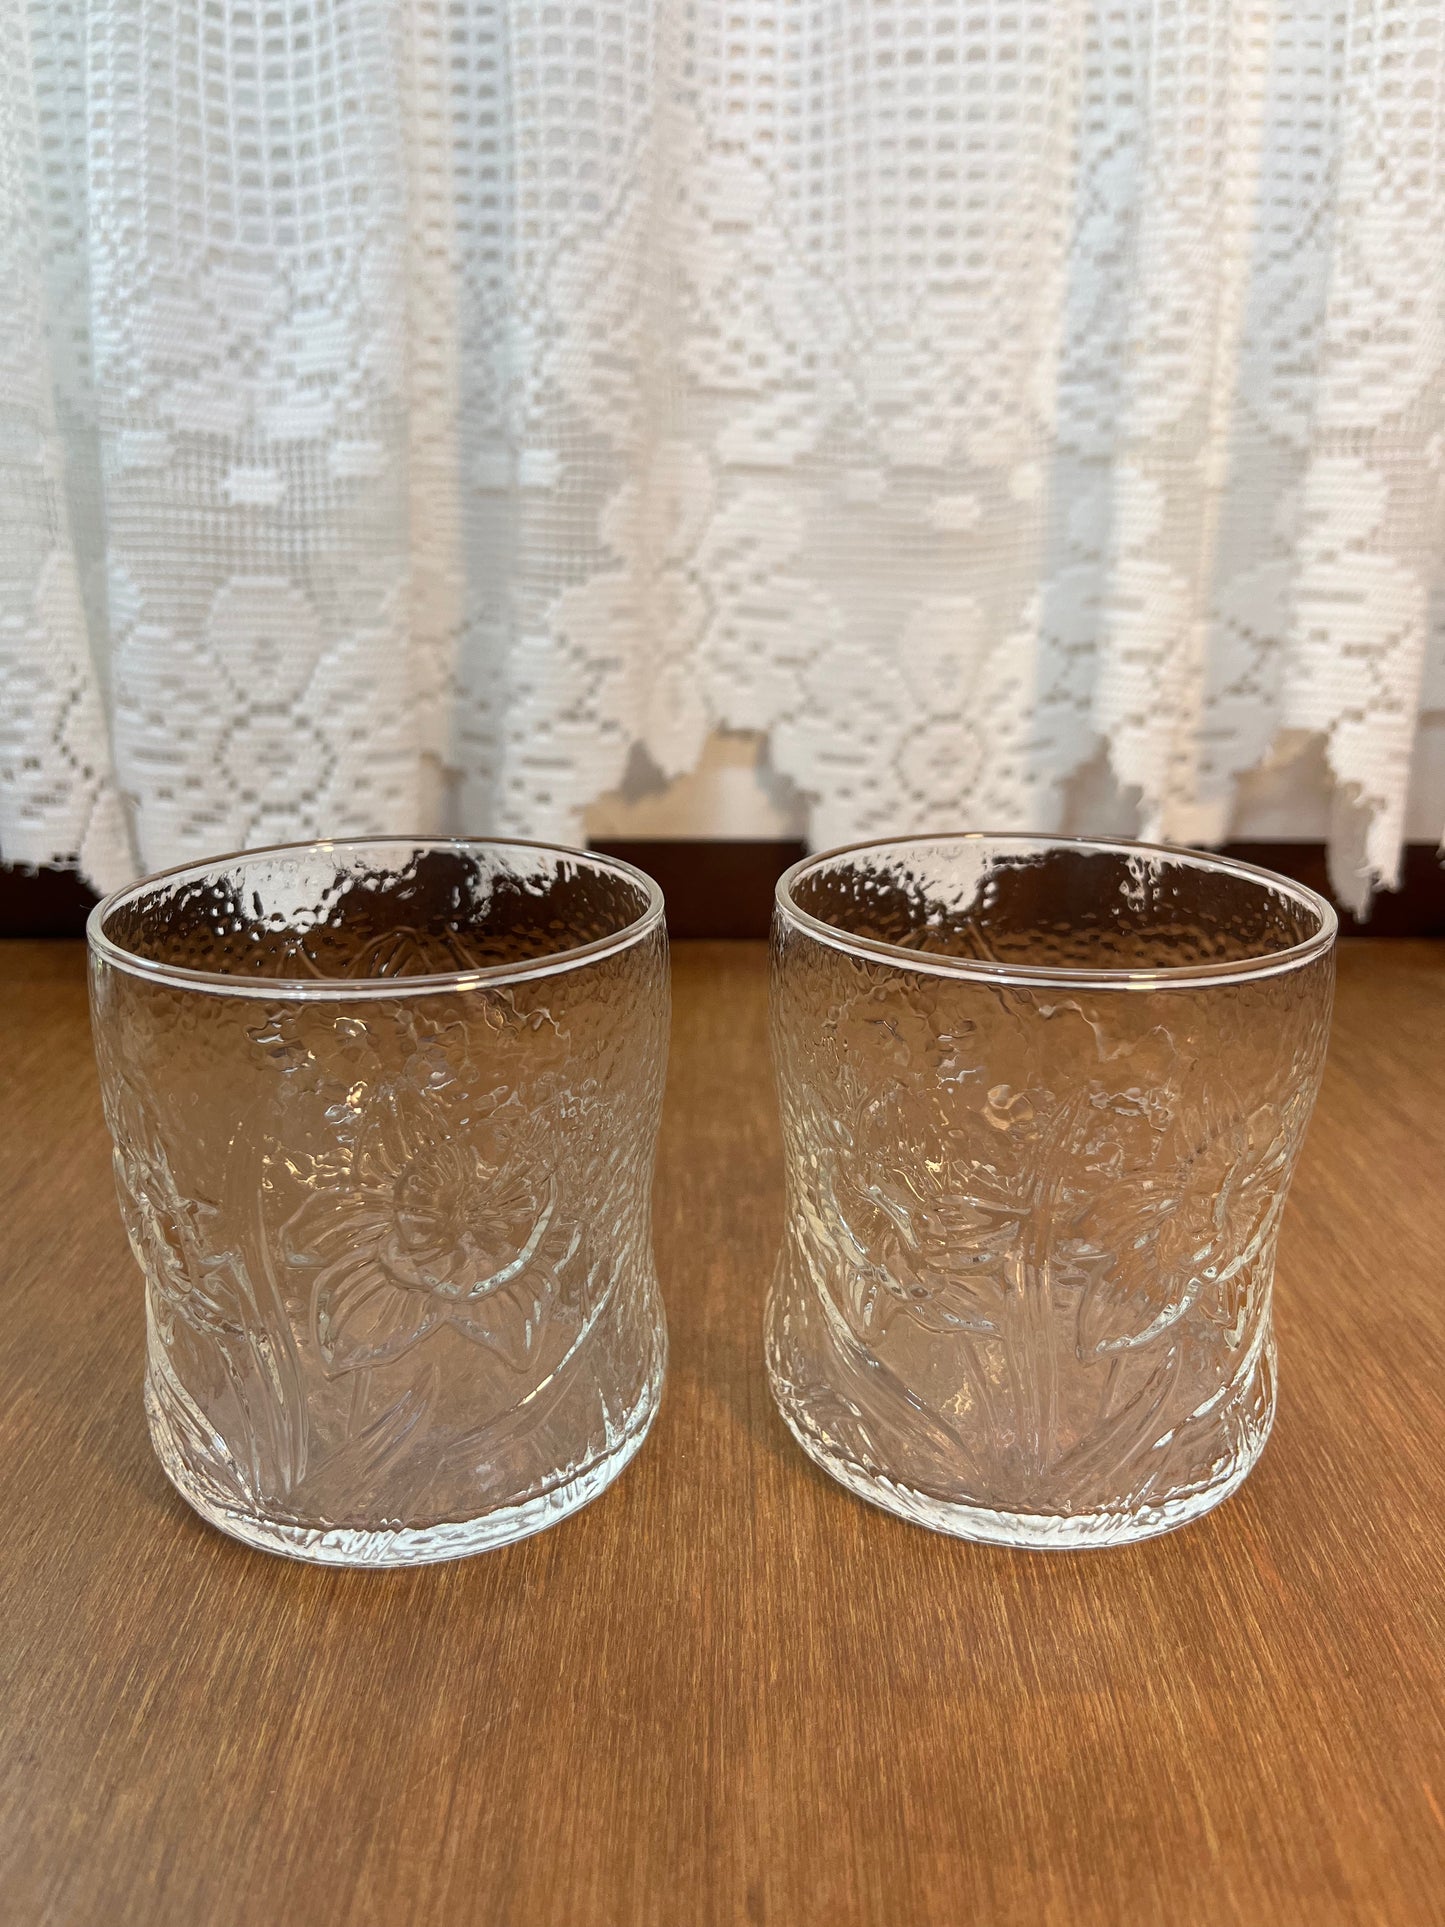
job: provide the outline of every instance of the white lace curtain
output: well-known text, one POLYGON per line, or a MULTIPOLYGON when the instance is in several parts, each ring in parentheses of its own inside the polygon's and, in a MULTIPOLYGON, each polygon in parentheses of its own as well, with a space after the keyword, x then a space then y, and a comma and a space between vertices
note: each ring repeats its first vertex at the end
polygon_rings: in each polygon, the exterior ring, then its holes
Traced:
POLYGON ((1055 826, 1070 778, 1103 750, 1151 836, 1222 838, 1239 775, 1306 743, 1322 746, 1335 788, 1333 870, 1353 901, 1395 875, 1418 718, 1445 705, 1440 589, 1445 585, 1445 11, 1438 0, 223 0, 0 0, 0 854, 15 863, 75 862, 95 884, 244 843, 420 826, 577 838, 588 802, 617 783, 636 744, 667 774, 687 771, 717 725, 767 732, 772 762, 804 792, 815 842, 925 825, 1055 826))

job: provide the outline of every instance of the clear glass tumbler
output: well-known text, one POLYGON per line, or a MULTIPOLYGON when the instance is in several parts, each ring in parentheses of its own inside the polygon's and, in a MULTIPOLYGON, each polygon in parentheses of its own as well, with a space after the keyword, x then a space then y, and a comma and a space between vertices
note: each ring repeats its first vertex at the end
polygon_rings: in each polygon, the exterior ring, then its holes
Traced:
POLYGON ((600 856, 518 843, 383 839, 253 851, 155 876, 101 903, 90 919, 94 1032, 123 1215, 147 1285, 149 1426, 164 1471, 197 1512, 234 1537, 303 1559, 345 1565, 406 1565, 466 1554, 540 1530, 595 1497, 637 1452, 659 1401, 667 1343, 650 1242, 650 1189, 666 1057, 669 983, 660 891, 640 871, 600 856))
POLYGON ((883 843, 807 858, 780 881, 774 930, 773 1039, 787 1156, 787 1227, 768 1309, 767 1352, 774 1397, 802 1448, 852 1491, 902 1516, 959 1536, 1019 1546, 1072 1547, 1130 1542, 1177 1527, 1220 1502, 1242 1482, 1265 1444, 1276 1404, 1271 1282, 1284 1197, 1322 1075, 1333 986, 1334 911, 1309 889, 1249 866, 1182 849, 1010 836, 956 836, 883 843))

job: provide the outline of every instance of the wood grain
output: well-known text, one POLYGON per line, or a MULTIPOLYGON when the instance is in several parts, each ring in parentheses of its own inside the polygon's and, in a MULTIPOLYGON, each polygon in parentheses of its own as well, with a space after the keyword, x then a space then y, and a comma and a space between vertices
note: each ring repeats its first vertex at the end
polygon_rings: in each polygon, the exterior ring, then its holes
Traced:
POLYGON ((1287 1220, 1279 1278, 1283 1400, 1274 1441, 1240 1496, 1186 1531, 1129 1551, 1014 1554, 943 1540, 861 1505, 810 1468, 773 1415, 762 1372, 759 1315, 781 1211, 778 1140, 764 1045, 765 962, 760 945, 679 946, 671 1089, 657 1191, 657 1244, 673 1339, 669 1386, 652 1441, 617 1485, 578 1518, 515 1548, 413 1573, 332 1573, 250 1552, 207 1529, 172 1495, 150 1454, 141 1408, 141 1293, 116 1214, 91 1059, 78 945, 0 945, 0 1201, 4 1217, 4 1558, 0 1589, 0 1920, 40 1927, 413 1923, 452 1927, 693 1927, 693 1923, 1015 1923, 1392 1923, 1445 1921, 1445 1547, 1445 1277, 1445 948, 1408 942, 1345 945, 1330 1070, 1287 1220))

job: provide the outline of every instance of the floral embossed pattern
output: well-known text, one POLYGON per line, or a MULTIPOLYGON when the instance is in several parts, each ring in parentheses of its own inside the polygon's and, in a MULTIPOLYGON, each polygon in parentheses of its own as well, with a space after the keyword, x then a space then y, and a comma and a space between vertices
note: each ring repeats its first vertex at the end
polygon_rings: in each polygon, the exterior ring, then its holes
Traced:
POLYGON ((317 1159, 310 1173, 310 1194, 283 1231, 283 1252, 289 1265, 313 1272, 310 1327, 318 1352, 330 1370, 345 1371, 392 1362, 443 1323, 524 1368, 538 1350, 562 1269, 581 1245, 580 1228, 556 1234, 557 1183, 550 1174, 534 1181, 520 1156, 460 1138, 441 1106, 407 1086, 382 1086, 368 1096, 352 1137, 338 1156, 317 1159))
POLYGON ((1239 872, 1217 875, 1209 860, 996 841, 927 844, 883 846, 804 865, 776 927, 774 1033, 789 1164, 790 1212, 769 1314, 769 1362, 782 1411, 806 1448, 863 1495, 947 1530, 1014 1543, 1079 1544, 1142 1536, 1185 1521, 1234 1489, 1264 1445, 1275 1402, 1270 1290, 1283 1203, 1322 1067, 1332 980, 1329 911, 1307 899, 1239 872))
POLYGON ((477 1549, 547 1525, 599 1491, 637 1449, 656 1406, 666 1346, 650 1248, 649 1189, 665 1056, 666 952, 655 891, 622 867, 561 851, 381 844, 263 853, 140 887, 96 914, 93 979, 96 1038, 123 1213, 147 1285, 150 1423, 162 1464, 187 1499, 222 1528, 277 1550, 343 1563, 407 1563, 477 1549))

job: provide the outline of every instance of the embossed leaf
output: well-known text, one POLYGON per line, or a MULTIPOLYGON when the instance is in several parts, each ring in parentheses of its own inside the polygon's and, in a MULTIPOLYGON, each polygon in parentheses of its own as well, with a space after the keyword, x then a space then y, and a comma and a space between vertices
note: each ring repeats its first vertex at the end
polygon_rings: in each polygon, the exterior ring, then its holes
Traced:
POLYGON ((125 1110, 111 1122, 116 1135, 113 1162, 122 1214, 135 1257, 167 1309, 198 1330, 217 1335, 237 1335, 244 1325, 245 1278, 240 1254, 219 1243, 215 1229, 220 1215, 213 1201, 183 1196, 145 1110, 135 1096, 122 1087, 112 1096, 112 1111, 125 1110))

